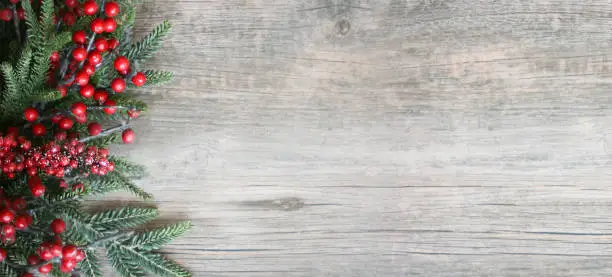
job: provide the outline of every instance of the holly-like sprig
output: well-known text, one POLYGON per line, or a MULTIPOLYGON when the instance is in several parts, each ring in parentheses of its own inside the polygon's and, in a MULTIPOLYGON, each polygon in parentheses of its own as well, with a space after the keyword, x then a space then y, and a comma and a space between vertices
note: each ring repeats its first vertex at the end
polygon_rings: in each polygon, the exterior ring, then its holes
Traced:
POLYGON ((0 276, 102 276, 99 263, 100 250, 104 250, 110 263, 120 276, 192 276, 185 269, 154 251, 190 229, 189 221, 142 232, 132 230, 158 217, 156 208, 125 207, 88 214, 82 207, 83 201, 91 197, 118 190, 128 191, 144 199, 151 199, 150 195, 132 181, 133 177, 141 177, 144 171, 142 167, 110 153, 106 146, 117 142, 132 143, 136 135, 130 124, 148 107, 131 92, 136 89, 166 83, 172 79, 172 72, 141 69, 142 64, 157 51, 171 26, 165 21, 137 42, 133 43, 131 31, 135 16, 134 3, 129 0, 72 0, 54 1, 0 0, 0 142, 0 276))

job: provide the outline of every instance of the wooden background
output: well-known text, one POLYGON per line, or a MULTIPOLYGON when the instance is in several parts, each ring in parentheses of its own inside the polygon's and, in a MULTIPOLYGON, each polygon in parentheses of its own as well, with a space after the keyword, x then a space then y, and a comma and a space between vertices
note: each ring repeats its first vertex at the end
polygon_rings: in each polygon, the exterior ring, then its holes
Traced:
POLYGON ((605 0, 269 0, 158 0, 146 2, 137 20, 140 34, 166 18, 176 25, 172 36, 151 66, 176 71, 176 83, 145 93, 152 110, 136 127, 139 136, 135 145, 122 147, 122 152, 149 167, 152 174, 141 184, 154 193, 166 220, 193 219, 195 229, 165 249, 198 276, 324 277, 383 276, 612 276, 612 90, 612 2, 605 0))

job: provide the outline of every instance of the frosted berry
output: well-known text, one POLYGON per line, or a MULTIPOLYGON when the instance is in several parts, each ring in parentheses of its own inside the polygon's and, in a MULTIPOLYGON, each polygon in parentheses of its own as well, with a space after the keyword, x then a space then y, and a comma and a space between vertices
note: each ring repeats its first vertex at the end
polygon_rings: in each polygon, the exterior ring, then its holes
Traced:
POLYGON ((56 88, 60 93, 62 97, 65 97, 67 95, 67 91, 68 91, 66 86, 65 85, 61 85, 56 88))
POLYGON ((116 30, 117 24, 114 18, 108 17, 109 18, 105 18, 103 22, 104 24, 104 28, 105 32, 110 33, 114 32, 116 30))
POLYGON ((129 110, 128 109, 127 113, 130 118, 138 118, 140 114, 140 111, 133 109, 129 110))
POLYGON ((145 74, 141 72, 137 72, 132 78, 131 80, 133 84, 139 87, 145 84, 146 80, 146 78, 145 74))
POLYGON ((50 247, 50 249, 54 257, 58 257, 62 255, 62 244, 61 240, 57 241, 50 247))
POLYGON ((38 268, 38 271, 43 274, 49 274, 47 273, 51 272, 53 264, 49 263, 48 263, 44 265, 43 265, 38 268))
POLYGON ((78 0, 65 0, 65 5, 70 8, 73 8, 77 6, 78 2, 78 0))
POLYGON ((40 258, 46 261, 52 260, 54 256, 50 249, 49 249, 46 247, 41 247, 38 252, 40 258))
POLYGON ((87 36, 85 32, 81 30, 77 30, 79 31, 75 31, 72 36, 72 41, 77 44, 85 44, 87 41, 87 36))
POLYGON ((108 47, 111 51, 112 50, 116 49, 119 45, 120 44, 118 40, 114 38, 112 38, 107 41, 108 45, 108 47))
POLYGON ((69 273, 75 268, 77 263, 75 259, 62 259, 60 265, 60 271, 64 272, 65 273, 69 273))
POLYGON ((89 82, 89 76, 86 72, 82 71, 79 71, 75 76, 75 80, 74 78, 75 83, 79 85, 80 86, 84 86, 88 84, 89 82))
POLYGON ((83 10, 84 14, 91 16, 96 14, 98 10, 98 6, 96 2, 97 1, 90 0, 83 2, 83 10))
POLYGON ((74 124, 74 122, 71 118, 65 117, 63 117, 59 122, 58 124, 59 128, 66 130, 67 130, 71 129, 74 124))
POLYGON ((63 21, 65 25, 70 26, 74 25, 76 22, 76 17, 74 13, 70 12, 66 12, 62 17, 62 21, 63 21))
POLYGON ((60 58, 59 52, 55 51, 51 53, 50 57, 50 61, 54 63, 55 63, 59 62, 60 58))
POLYGON ((100 18, 96 18, 90 23, 90 27, 91 31, 97 34, 99 34, 103 33, 105 29, 104 20, 100 18))
POLYGON ((34 197, 38 197, 42 196, 45 192, 46 188, 44 185, 40 184, 35 184, 29 186, 31 192, 34 197))
POLYGON ((110 1, 112 2, 107 2, 104 6, 104 12, 107 17, 114 17, 118 15, 120 11, 120 6, 115 2, 110 1))
POLYGON ((7 253, 5 249, 0 248, 0 262, 5 260, 7 255, 7 253))
POLYGON ((19 230, 23 230, 27 228, 31 222, 32 220, 31 216, 24 214, 25 215, 20 215, 15 218, 14 224, 16 229, 19 230))
POLYGON ((72 245, 67 245, 63 247, 62 252, 62 257, 65 258, 75 258, 77 254, 78 250, 78 249, 76 246, 72 245))
POLYGON ((98 102, 102 103, 106 101, 108 97, 108 93, 107 92, 103 90, 98 90, 100 91, 96 91, 93 96, 94 100, 98 101, 98 102))
POLYGON ((31 129, 34 136, 41 136, 45 134, 46 133, 46 129, 44 125, 40 123, 36 123, 31 126, 31 129))
POLYGON ((98 38, 94 41, 94 45, 95 49, 101 52, 104 52, 108 50, 108 44, 106 39, 104 38, 98 38))
POLYGON ((105 113, 110 115, 115 113, 116 111, 116 102, 113 100, 108 100, 103 103, 104 106, 107 106, 104 110, 105 113))
POLYGON ((9 224, 4 224, 1 229, 3 235, 10 237, 14 235, 15 233, 15 227, 13 225, 9 224))
POLYGON ((54 219, 51 223, 51 231, 56 234, 60 234, 64 232, 66 229, 66 224, 62 219, 56 218, 58 219, 54 219))
POLYGON ((23 8, 21 7, 20 6, 17 10, 17 14, 19 19, 22 20, 26 19, 25 18, 25 12, 23 8))
POLYGON ((129 61, 126 57, 122 56, 119 56, 115 59, 114 64, 114 68, 118 71, 125 71, 129 69, 130 63, 129 65, 129 61))
POLYGON ((91 76, 95 73, 96 69, 94 65, 88 64, 84 64, 82 68, 82 71, 86 73, 87 75, 91 76))
POLYGON ((134 131, 131 129, 127 129, 123 131, 122 135, 122 139, 124 143, 129 144, 133 142, 135 135, 134 131))
POLYGON ((100 134, 102 131, 102 127, 99 123, 95 122, 88 124, 88 131, 90 135, 94 136, 100 134))
POLYGON ((14 218, 14 214, 9 210, 8 209, 4 209, 0 211, 0 222, 5 223, 10 223, 12 222, 14 218))
POLYGON ((71 106, 71 110, 73 114, 77 116, 81 116, 85 115, 87 110, 87 106, 84 103, 80 102, 76 102, 71 106))
POLYGON ((102 56, 100 52, 96 50, 92 50, 89 54, 87 60, 88 58, 88 63, 92 65, 96 65, 100 64, 102 60, 102 56))
POLYGON ((75 61, 80 62, 85 60, 87 56, 87 50, 83 47, 76 47, 72 52, 72 56, 75 61))
POLYGON ((28 264, 33 265, 37 264, 41 262, 41 258, 37 255, 35 254, 31 254, 33 255, 28 256, 27 260, 28 264))
POLYGON ((95 89, 92 84, 88 84, 86 85, 81 87, 79 93, 80 91, 80 95, 86 98, 91 98, 94 94, 95 89))
POLYGON ((38 117, 38 112, 35 108, 29 107, 24 110, 24 117, 27 121, 31 122, 35 121, 38 117))
POLYGON ((13 16, 13 14, 11 10, 7 8, 0 10, 0 20, 7 21, 7 22, 11 20, 13 16))
POLYGON ((124 80, 121 78, 116 78, 111 81, 111 89, 116 92, 119 93, 123 92, 125 90, 126 86, 125 80, 124 80))
POLYGON ((17 197, 19 198, 14 199, 12 203, 12 208, 15 210, 22 210, 26 208, 27 207, 27 203, 25 199, 21 197, 17 197))

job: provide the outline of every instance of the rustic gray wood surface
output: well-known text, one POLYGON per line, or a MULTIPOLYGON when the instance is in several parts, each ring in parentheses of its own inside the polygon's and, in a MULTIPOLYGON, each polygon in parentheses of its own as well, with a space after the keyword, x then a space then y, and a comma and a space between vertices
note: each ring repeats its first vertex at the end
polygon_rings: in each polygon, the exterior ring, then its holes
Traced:
POLYGON ((124 153, 149 167, 152 175, 141 183, 154 194, 167 220, 190 218, 195 224, 194 230, 165 249, 168 253, 193 271, 195 276, 319 277, 324 276, 612 276, 612 90, 612 4, 606 0, 309 0, 150 0, 139 13, 138 30, 141 34, 166 17, 175 24, 174 33, 151 66, 176 71, 176 82, 143 95, 151 105, 151 112, 136 126, 139 136, 135 144, 121 148, 124 153))

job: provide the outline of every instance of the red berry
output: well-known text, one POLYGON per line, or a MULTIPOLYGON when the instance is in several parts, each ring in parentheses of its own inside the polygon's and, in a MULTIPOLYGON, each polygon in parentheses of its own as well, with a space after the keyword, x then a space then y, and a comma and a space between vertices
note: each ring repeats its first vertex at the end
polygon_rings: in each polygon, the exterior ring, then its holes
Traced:
POLYGON ((55 219, 51 222, 51 226, 50 226, 53 233, 58 234, 63 233, 66 229, 66 224, 62 219, 58 218, 56 219, 55 219))
POLYGON ((27 260, 28 264, 33 265, 37 264, 41 262, 41 258, 37 255, 35 254, 31 254, 33 255, 28 256, 27 260))
POLYGON ((76 261, 78 262, 82 261, 85 257, 86 255, 85 251, 84 251, 80 249, 77 251, 77 255, 75 257, 76 261))
POLYGON ((87 75, 91 76, 95 73, 96 69, 94 65, 88 64, 84 64, 82 68, 82 71, 86 73, 87 75))
POLYGON ((118 47, 120 43, 119 42, 117 39, 113 38, 112 38, 107 41, 108 45, 108 48, 112 50, 113 50, 118 47))
POLYGON ((78 2, 78 0, 65 0, 65 5, 70 8, 73 8, 77 6, 78 2))
POLYGON ((77 116, 81 116, 85 115, 87 110, 87 106, 84 103, 80 102, 76 102, 71 106, 71 110, 73 114, 77 116))
POLYGON ((73 127, 74 122, 71 118, 65 117, 63 117, 58 124, 58 126, 62 129, 67 130, 73 127))
POLYGON ((88 131, 90 135, 94 136, 100 134, 102 130, 102 126, 98 123, 97 122, 93 122, 88 125, 88 131))
POLYGON ((50 249, 49 249, 46 247, 39 249, 38 253, 40 257, 41 258, 46 261, 51 260, 54 256, 50 249))
POLYGON ((96 2, 97 1, 90 0, 83 2, 83 12, 87 15, 91 16, 96 14, 98 10, 98 6, 96 2))
POLYGON ((27 121, 31 122, 35 121, 38 117, 38 112, 35 108, 29 107, 24 110, 24 117, 27 121))
POLYGON ((50 60, 51 62, 55 63, 59 62, 60 56, 59 57, 59 52, 55 51, 51 53, 50 60))
POLYGON ((108 17, 104 19, 104 28, 105 32, 110 33, 114 32, 116 30, 117 24, 114 18, 108 17))
POLYGON ((14 218, 14 214, 9 210, 8 209, 4 209, 0 211, 0 222, 5 223, 10 223, 12 222, 14 218))
POLYGON ((111 81, 111 89, 116 92, 119 93, 123 92, 125 90, 126 86, 125 80, 124 80, 121 78, 116 78, 111 81))
POLYGON ((85 44, 87 41, 87 36, 85 32, 81 30, 77 30, 79 31, 75 31, 72 36, 72 41, 77 44, 85 44))
POLYGON ((61 241, 57 241, 59 242, 55 242, 50 248, 51 251, 54 257, 58 257, 62 255, 62 245, 61 241))
POLYGON ((48 274, 52 269, 53 264, 49 263, 48 263, 44 265, 43 265, 38 268, 38 271, 43 274, 48 274))
POLYGON ((45 192, 46 188, 44 185, 40 184, 36 184, 34 185, 30 185, 29 187, 31 192, 34 197, 38 197, 42 196, 45 192))
POLYGON ((15 4, 19 3, 20 0, 11 0, 9 1, 13 4, 15 4))
POLYGON ((96 18, 90 23, 90 27, 91 31, 97 34, 100 34, 104 32, 105 28, 104 20, 100 18, 96 18))
POLYGON ((19 230, 23 230, 27 228, 31 222, 32 219, 30 215, 24 214, 25 215, 20 215, 15 218, 14 224, 16 229, 19 230))
POLYGON ((75 76, 75 82, 80 86, 84 86, 88 84, 89 82, 89 76, 86 72, 82 71, 79 71, 75 76))
POLYGON ((13 225, 9 224, 4 224, 1 229, 2 230, 2 234, 9 237, 15 234, 15 227, 13 225))
POLYGON ((146 78, 145 74, 141 72, 137 72, 131 79, 133 84, 139 87, 145 84, 146 80, 146 78))
POLYGON ((104 11, 107 17, 114 17, 118 15, 120 11, 120 6, 115 2, 107 2, 104 6, 104 11))
POLYGON ((104 111, 105 113, 110 115, 115 113, 116 111, 116 106, 115 108, 116 102, 112 100, 108 100, 103 103, 104 106, 107 106, 107 108, 104 108, 104 111))
POLYGON ((75 268, 77 263, 76 260, 72 259, 62 259, 59 269, 63 272, 65 273, 69 273, 75 268))
POLYGON ((135 135, 134 131, 131 129, 127 129, 123 131, 122 135, 122 139, 124 143, 128 144, 133 142, 135 135))
POLYGON ((14 210, 22 210, 26 208, 27 207, 27 203, 25 199, 21 197, 17 197, 19 198, 15 198, 12 203, 12 206, 14 210))
POLYGON ((24 273, 20 276, 23 277, 35 277, 32 273, 27 272, 25 273, 24 273))
POLYGON ((128 110, 127 113, 130 118, 138 118, 140 114, 140 111, 133 109, 132 110, 128 110))
POLYGON ((40 123, 36 123, 31 126, 32 132, 34 136, 41 136, 45 134, 46 133, 46 129, 44 125, 40 123))
POLYGON ((70 26, 74 25, 76 22, 76 17, 74 13, 70 12, 65 12, 62 18, 62 20, 66 26, 70 26))
POLYGON ((88 63, 92 65, 96 65, 100 64, 102 60, 102 56, 100 52, 96 50, 93 50, 89 53, 88 58, 88 63))
POLYGON ((76 47, 72 52, 72 56, 75 61, 80 62, 86 59, 87 55, 87 50, 83 47, 76 47))
POLYGON ((98 38, 94 41, 94 45, 97 50, 101 52, 104 52, 108 50, 108 44, 106 39, 104 38, 98 38))
POLYGON ((77 254, 78 250, 78 249, 76 246, 72 245, 67 245, 63 247, 62 252, 62 257, 65 258, 75 258, 77 254))
POLYGON ((61 85, 56 88, 60 93, 62 97, 65 97, 67 94, 67 87, 65 85, 61 85))
POLYGON ((80 95, 86 98, 91 98, 94 94, 95 89, 92 84, 88 84, 86 85, 81 87, 80 90, 80 95))
POLYGON ((26 19, 25 18, 25 12, 23 8, 21 7, 20 6, 17 10, 17 14, 19 19, 22 20, 26 19))
POLYGON ((1 10, 0 11, 0 20, 7 21, 7 22, 11 20, 13 15, 12 11, 10 9, 6 8, 1 10))
POLYGON ((102 103, 106 101, 108 97, 108 93, 107 92, 103 90, 98 90, 100 91, 96 91, 93 96, 94 100, 98 101, 98 102, 102 103))
POLYGON ((5 249, 1 249, 0 247, 0 262, 5 260, 7 255, 7 253, 5 249))
POLYGON ((115 59, 114 64, 114 68, 118 71, 123 71, 128 70, 130 66, 129 61, 126 57, 122 56, 119 56, 115 59))

